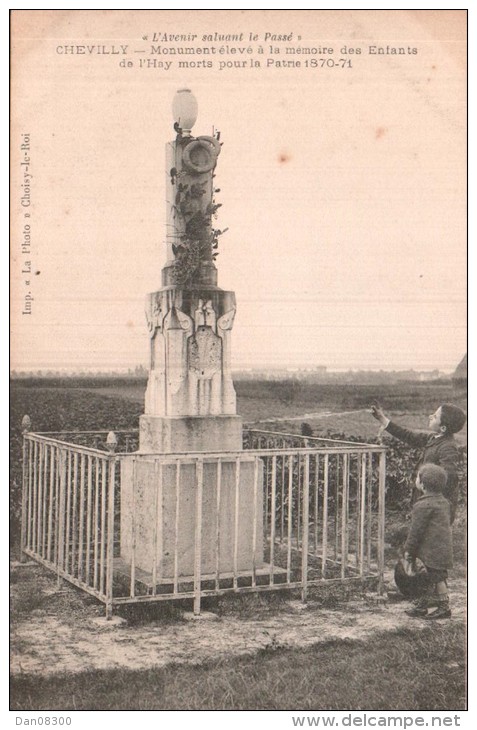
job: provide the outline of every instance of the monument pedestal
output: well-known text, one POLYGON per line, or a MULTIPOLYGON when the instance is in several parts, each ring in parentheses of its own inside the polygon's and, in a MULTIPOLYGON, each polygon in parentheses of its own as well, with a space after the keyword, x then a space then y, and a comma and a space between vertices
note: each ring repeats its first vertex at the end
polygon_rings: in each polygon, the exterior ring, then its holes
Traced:
POLYGON ((200 513, 201 547, 201 574, 230 573, 237 571, 251 571, 254 565, 259 570, 263 565, 263 465, 259 462, 256 475, 255 457, 241 456, 238 479, 236 458, 222 456, 219 467, 216 459, 204 457, 203 465, 202 502, 198 510, 196 466, 194 462, 176 461, 173 455, 167 461, 157 460, 150 456, 137 454, 121 461, 121 557, 127 564, 131 564, 134 550, 134 566, 147 573, 155 573, 158 582, 164 579, 173 579, 175 570, 178 577, 194 575, 196 535, 200 513))
POLYGON ((221 415, 217 416, 183 416, 169 417, 142 415, 139 420, 140 452, 151 453, 179 453, 201 451, 213 452, 230 451, 237 451, 242 449, 242 420, 240 416, 221 415))

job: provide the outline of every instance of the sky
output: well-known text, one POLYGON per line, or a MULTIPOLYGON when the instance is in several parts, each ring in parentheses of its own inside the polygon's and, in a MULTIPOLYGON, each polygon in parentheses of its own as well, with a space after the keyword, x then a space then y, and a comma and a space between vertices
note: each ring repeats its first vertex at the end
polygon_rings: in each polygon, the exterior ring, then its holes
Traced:
POLYGON ((223 146, 216 171, 221 206, 217 226, 229 229, 220 240, 218 260, 219 286, 236 292, 238 310, 232 334, 232 367, 289 367, 323 365, 331 369, 454 369, 466 350, 466 117, 465 12, 459 11, 175 11, 15 11, 12 48, 12 369, 119 368, 147 365, 148 335, 144 314, 144 295, 159 288, 165 258, 164 145, 173 138, 171 104, 177 88, 191 87, 200 105, 194 135, 220 130, 223 146), (182 43, 152 39, 154 34, 242 34, 245 40, 185 42, 187 47, 252 48, 238 62, 257 61, 261 67, 219 68, 221 62, 234 63, 238 54, 187 56, 195 61, 212 61, 213 68, 177 68, 177 57, 165 52, 182 43), (417 54, 369 54, 369 46, 417 48, 417 54), (334 54, 286 54, 286 48, 314 49, 333 47, 334 54), (304 62, 329 57, 352 63, 314 68, 304 62), (28 179, 21 144, 25 133, 30 139, 28 179), (172 61, 171 67, 140 67, 139 60, 172 61), (94 53, 64 54, 65 47, 94 46, 94 53), (29 254, 23 253, 24 225, 31 225, 29 254), (32 187, 29 207, 20 204, 26 181, 32 187), (265 41, 265 35, 292 35, 292 41, 265 41), (125 54, 96 53, 121 47, 128 46, 125 54), (275 66, 291 60, 301 62, 301 67, 275 66), (161 46, 162 52, 151 54, 151 46, 161 46))

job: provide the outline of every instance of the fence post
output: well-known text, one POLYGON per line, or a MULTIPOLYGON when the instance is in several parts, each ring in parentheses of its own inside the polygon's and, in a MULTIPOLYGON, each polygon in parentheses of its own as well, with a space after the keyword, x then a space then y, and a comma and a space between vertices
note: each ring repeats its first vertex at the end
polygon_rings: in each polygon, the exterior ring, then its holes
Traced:
MULTIPOLYGON (((130 596, 135 597, 136 571, 136 500, 137 478, 137 466, 136 457, 133 457, 132 464, 132 499, 131 522, 131 552, 130 575, 130 596)), ((153 516, 154 522, 154 529, 156 536, 156 540, 154 540, 154 561, 153 565, 154 583, 154 589, 157 581, 156 572, 157 550, 157 505, 153 516)), ((156 495, 157 493, 157 483, 156 486, 156 495)))
POLYGON ((196 462, 196 493, 195 516, 195 547, 194 583, 194 615, 200 615, 201 603, 201 564, 202 554, 201 556, 202 545, 201 541, 202 535, 202 502, 203 480, 203 458, 198 458, 196 462))
POLYGON ((348 525, 348 514, 347 516, 349 493, 349 456, 346 452, 343 456, 342 481, 342 490, 341 533, 341 578, 345 579, 346 575, 348 559, 347 543, 348 525))
POLYGON ((302 547, 302 602, 306 603, 307 599, 308 565, 309 531, 309 483, 310 475, 309 462, 310 456, 307 452, 305 456, 305 461, 304 480, 302 493, 303 497, 303 510, 302 508, 303 520, 302 547))
POLYGON ((85 579, 87 584, 90 585, 90 574, 91 546, 92 512, 92 479, 93 463, 92 456, 88 454, 88 465, 87 488, 86 525, 86 551, 85 566, 86 572, 85 579))
MULTIPOLYGON (((158 523, 159 521, 158 512, 160 504, 159 496, 160 485, 162 485, 162 465, 154 458, 154 495, 153 518, 153 552, 152 575, 152 595, 156 595, 157 591, 157 565, 158 543, 158 523), (159 473, 160 466, 160 475, 159 473)), ((133 504, 134 506, 133 513, 135 513, 136 465, 136 459, 133 460, 133 504)), ((135 530, 135 514, 133 515, 134 525, 132 528, 134 546, 136 541, 135 530)), ((176 558, 177 548, 175 546, 174 555, 174 561, 176 558)), ((131 562, 131 576, 132 574, 132 560, 131 562)), ((162 544, 160 547, 162 556, 162 544)), ((135 551, 134 553, 134 561, 135 559, 135 551)), ((131 586, 133 585, 131 580, 131 586)))
POLYGON ((372 450, 368 454, 368 459, 367 470, 368 476, 367 481, 368 485, 367 490, 367 504, 366 527, 366 564, 368 572, 371 570, 372 525, 373 509, 372 505, 373 497, 373 463, 374 459, 372 450))
POLYGON ((329 452, 326 452, 324 459, 323 490, 322 526, 322 579, 325 579, 326 575, 327 562, 328 540, 328 500, 329 478, 329 452))
POLYGON ((60 475, 59 516, 57 527, 58 531, 57 536, 57 587, 60 588, 61 584, 61 576, 60 572, 64 563, 65 533, 65 499, 66 477, 66 455, 64 449, 60 449, 58 454, 60 475))
POLYGON ((362 453, 360 458, 361 458, 360 494, 359 515, 359 558, 358 563, 360 576, 362 577, 364 573, 364 546, 365 538, 364 534, 365 522, 366 496, 366 460, 367 456, 366 453, 362 453))
POLYGON ((106 619, 109 620, 112 618, 113 608, 113 572, 114 550, 114 510, 116 457, 112 454, 108 459, 109 463, 108 498, 107 533, 106 560, 106 585, 105 589, 106 597, 106 619))
POLYGON ((274 564, 275 558, 276 511, 276 490, 277 468, 277 457, 275 453, 272 457, 271 481, 270 512, 270 564, 269 571, 270 575, 269 580, 270 585, 274 585, 274 572, 275 568, 274 564))
POLYGON ((259 466, 260 458, 255 456, 254 463, 254 472, 253 495, 253 511, 252 534, 252 587, 256 588, 256 581, 257 535, 257 517, 258 484, 259 466))
MULTIPOLYGON (((27 500, 28 478, 28 443, 26 437, 27 433, 31 430, 31 420, 29 416, 25 415, 22 420, 22 432, 23 436, 22 455, 22 503, 21 526, 21 539, 20 562, 25 562, 26 558, 25 552, 26 544, 27 519, 27 500)), ((28 510, 29 510, 31 505, 28 505, 28 510)))
POLYGON ((79 499, 79 515, 78 538, 78 553, 77 572, 79 581, 83 581, 84 575, 83 565, 84 557, 84 513, 86 470, 86 458, 85 453, 81 454, 80 467, 79 499))
POLYGON ((379 488, 378 521, 378 571, 379 575, 378 590, 381 595, 383 594, 384 590, 384 537, 385 515, 385 487, 386 465, 386 455, 384 451, 380 453, 379 460, 379 488))
POLYGON ((293 524, 293 454, 289 454, 288 459, 288 515, 287 534, 287 582, 291 583, 291 566, 292 546, 293 524))
MULTIPOLYGON (((217 460, 216 499, 216 522, 215 526, 216 532, 215 539, 216 561, 216 568, 215 585, 217 591, 220 587, 220 560, 221 538, 221 500, 222 478, 222 462, 220 456, 217 460)), ((255 561, 255 553, 253 559, 255 561)))
MULTIPOLYGON (((179 537, 180 515, 181 485, 181 462, 179 458, 176 463, 176 492, 175 496, 176 500, 174 540, 174 585, 173 590, 175 594, 179 592, 178 584, 179 566, 179 537)), ((162 486, 162 463, 161 466, 161 475, 159 483, 162 486)))
POLYGON ((240 482, 241 464, 240 457, 237 457, 235 461, 235 482, 234 505, 234 530, 233 559, 233 588, 237 590, 238 584, 238 551, 239 529, 240 482))
POLYGON ((51 557, 53 537, 52 538, 53 524, 53 517, 54 495, 56 472, 56 455, 54 446, 49 446, 50 461, 49 484, 48 516, 47 540, 46 543, 46 559, 51 563, 51 557))

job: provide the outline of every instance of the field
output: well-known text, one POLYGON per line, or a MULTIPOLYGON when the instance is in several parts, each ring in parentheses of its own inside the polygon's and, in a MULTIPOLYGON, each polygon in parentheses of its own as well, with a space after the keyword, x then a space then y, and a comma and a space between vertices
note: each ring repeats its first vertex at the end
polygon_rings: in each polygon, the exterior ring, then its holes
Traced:
MULTIPOLYGON (((12 680, 11 709, 368 709, 461 710, 465 708, 465 660, 466 492, 464 488, 454 532, 456 566, 453 572, 453 620, 435 626, 403 617, 402 606, 373 607, 360 595, 314 596, 304 614, 296 610, 292 596, 252 596, 246 601, 213 601, 208 608, 219 616, 217 624, 188 627, 177 612, 160 610, 127 616, 128 625, 105 634, 90 627, 100 610, 95 601, 66 585, 58 594, 55 579, 38 566, 14 567, 12 575, 12 648, 29 659, 12 680), (125 666, 108 664, 107 655, 119 651, 136 659, 125 666), (77 668, 56 673, 51 669, 69 660, 77 668), (137 665, 137 655, 144 651, 144 665, 137 665), (107 695, 97 688, 108 686, 107 695), (192 667, 189 653, 196 655, 192 667), (31 642, 28 652, 22 642, 31 642)), ((316 436, 329 433, 375 442, 378 428, 367 408, 376 397, 387 411, 404 425, 425 429, 428 415, 445 400, 466 407, 466 393, 447 384, 402 383, 396 386, 314 385, 292 381, 282 383, 245 381, 236 383, 238 410, 247 426, 298 433, 306 422, 316 436)), ((11 431, 11 534, 13 559, 18 559, 18 535, 21 470, 21 418, 28 413, 35 431, 135 429, 143 407, 144 383, 129 381, 17 381, 12 384, 11 431)), ((417 456, 407 448, 403 451, 390 449, 388 464, 387 562, 390 569, 396 558, 395 541, 404 529, 409 473, 417 456)), ((465 486, 465 429, 459 436, 463 459, 461 483, 465 486)))
MULTIPOLYGON (((383 384, 375 385, 315 384, 294 380, 284 381, 239 381, 235 383, 237 394, 237 409, 246 425, 263 427, 280 426, 280 432, 286 427, 299 432, 302 421, 310 423, 316 435, 328 431, 339 431, 352 436, 375 439, 378 428, 377 422, 369 415, 369 406, 376 398, 391 415, 404 418, 403 422, 417 428, 426 428, 428 414, 434 411, 440 403, 449 401, 466 409, 466 390, 454 388, 449 382, 383 384)), ((137 428, 139 415, 143 412, 145 381, 129 379, 40 379, 34 380, 17 380, 12 383, 12 433, 18 433, 22 416, 26 413, 32 418, 34 430, 103 429, 137 428)), ((466 429, 460 435, 461 442, 465 443, 466 429)))

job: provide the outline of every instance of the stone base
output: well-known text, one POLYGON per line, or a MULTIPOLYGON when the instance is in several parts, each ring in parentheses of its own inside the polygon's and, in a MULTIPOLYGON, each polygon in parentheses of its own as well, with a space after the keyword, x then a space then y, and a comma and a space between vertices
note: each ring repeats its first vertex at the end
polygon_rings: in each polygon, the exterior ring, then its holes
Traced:
POLYGON ((204 452, 211 452, 234 451, 242 450, 242 420, 240 416, 188 416, 166 417, 144 415, 139 418, 139 451, 143 453, 179 453, 199 451, 204 452))
MULTIPOLYGON (((197 505, 196 464, 182 459, 179 472, 174 457, 161 462, 145 455, 137 454, 121 460, 121 559, 131 565, 134 545, 134 564, 136 568, 151 574, 155 571, 157 581, 173 578, 176 564, 178 576, 189 576, 195 573, 197 505)), ((257 497, 254 506, 255 457, 241 457, 238 490, 236 482, 236 458, 223 455, 220 464, 220 508, 217 496, 218 460, 204 458, 203 473, 201 536, 201 574, 214 574, 218 566, 221 573, 235 571, 248 571, 263 566, 263 470, 261 461, 258 468, 257 497), (253 547, 254 521, 256 530, 255 553, 253 547)))
MULTIPOLYGON (((174 583, 171 578, 165 577, 154 581, 151 573, 135 567, 135 587, 138 595, 151 595, 155 586, 157 595, 165 595, 174 591, 174 583)), ((257 586, 277 585, 287 582, 287 570, 276 565, 273 566, 273 580, 271 581, 271 568, 270 564, 262 562, 260 567, 255 568, 255 581, 257 586)), ((114 559, 114 571, 115 575, 125 579, 125 585, 130 586, 131 576, 131 567, 126 561, 119 557, 114 559)), ((250 569, 243 571, 238 571, 236 575, 238 587, 248 587, 252 585, 254 572, 250 569)), ((233 586, 234 575, 233 571, 219 573, 219 589, 229 590, 233 586)), ((201 574, 201 590, 213 589, 217 584, 217 576, 216 572, 208 574, 201 574)), ((194 575, 179 576, 179 592, 189 592, 194 590, 194 575)))

